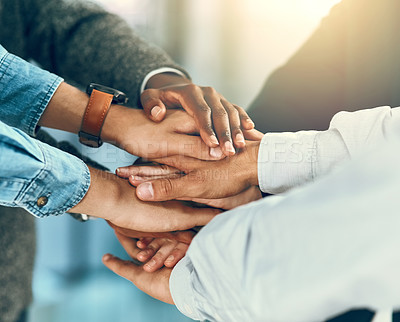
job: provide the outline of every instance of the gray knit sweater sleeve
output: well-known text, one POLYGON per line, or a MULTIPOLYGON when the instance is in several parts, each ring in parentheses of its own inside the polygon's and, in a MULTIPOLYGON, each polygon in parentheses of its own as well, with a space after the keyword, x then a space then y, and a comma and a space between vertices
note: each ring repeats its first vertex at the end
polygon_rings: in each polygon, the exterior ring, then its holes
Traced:
POLYGON ((21 3, 18 11, 21 16, 16 20, 23 24, 24 32, 24 50, 25 58, 31 58, 38 62, 42 67, 63 77, 84 86, 91 82, 95 82, 120 89, 128 94, 130 98, 130 105, 139 106, 140 87, 144 78, 150 71, 162 67, 172 67, 180 70, 187 74, 181 67, 177 66, 165 52, 140 38, 127 24, 124 20, 117 16, 107 12, 99 6, 88 1, 68 0, 5 0, 1 2, 8 2, 21 3))

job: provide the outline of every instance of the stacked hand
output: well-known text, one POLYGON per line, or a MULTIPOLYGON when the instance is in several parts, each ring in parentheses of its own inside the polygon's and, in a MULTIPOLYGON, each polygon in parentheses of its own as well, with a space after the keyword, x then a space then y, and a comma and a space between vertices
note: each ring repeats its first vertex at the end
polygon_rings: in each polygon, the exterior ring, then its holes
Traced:
MULTIPOLYGON (((105 120, 101 135, 103 141, 113 144, 132 154, 154 160, 164 166, 121 168, 117 176, 90 168, 91 184, 85 197, 70 211, 83 213, 108 220, 116 232, 121 242, 132 256, 147 263, 142 267, 150 273, 165 265, 162 272, 166 272, 182 258, 195 233, 192 229, 206 224, 223 209, 229 209, 259 198, 261 194, 257 188, 256 169, 257 142, 262 138, 262 134, 254 129, 254 124, 243 109, 231 103, 213 89, 192 84, 188 79, 172 74, 159 74, 151 78, 146 89, 141 96, 143 111, 116 105, 112 105, 105 120), (178 199, 205 204, 211 207, 195 207, 178 199), (131 244, 138 240, 141 251, 136 252, 131 244), (133 186, 138 186, 138 192, 133 186)), ((62 82, 38 123, 41 125, 77 133, 89 98, 72 86, 62 82)))

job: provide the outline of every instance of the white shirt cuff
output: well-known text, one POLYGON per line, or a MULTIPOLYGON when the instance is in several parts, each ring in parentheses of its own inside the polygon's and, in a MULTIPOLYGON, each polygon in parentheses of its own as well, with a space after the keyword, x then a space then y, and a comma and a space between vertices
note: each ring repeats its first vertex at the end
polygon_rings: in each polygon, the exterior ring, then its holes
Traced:
POLYGON ((173 300, 176 306, 181 313, 194 320, 201 320, 201 318, 196 310, 195 299, 193 292, 193 288, 191 279, 191 275, 193 270, 193 266, 187 255, 181 260, 179 261, 172 271, 169 282, 170 290, 173 300))
POLYGON ((293 187, 298 186, 313 179, 313 162, 315 162, 316 156, 315 140, 317 131, 302 131, 295 133, 266 133, 261 141, 258 158, 258 176, 260 189, 264 192, 274 194, 283 192, 293 187))
POLYGON ((147 83, 151 77, 152 77, 158 74, 165 73, 174 73, 181 76, 185 78, 187 78, 185 74, 177 69, 168 67, 162 67, 164 68, 159 68, 154 70, 147 74, 143 81, 141 86, 140 89, 140 93, 142 94, 146 87, 147 83))

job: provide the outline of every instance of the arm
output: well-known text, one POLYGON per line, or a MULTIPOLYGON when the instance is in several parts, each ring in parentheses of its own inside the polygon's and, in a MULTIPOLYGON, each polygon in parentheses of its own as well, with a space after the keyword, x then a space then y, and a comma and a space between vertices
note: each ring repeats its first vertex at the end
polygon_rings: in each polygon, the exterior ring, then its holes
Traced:
POLYGON ((153 296, 170 303, 174 302, 182 313, 196 320, 290 321, 296 316, 296 321, 322 321, 355 307, 375 309, 399 307, 400 281, 398 277, 400 262, 397 250, 400 245, 397 195, 400 178, 398 169, 400 140, 397 134, 396 139, 362 158, 355 160, 344 168, 326 178, 304 188, 293 191, 285 197, 271 197, 220 215, 200 231, 192 242, 185 258, 180 261, 172 272, 167 269, 151 274, 146 273, 134 264, 107 257, 103 259, 106 265, 117 273, 129 279, 153 296))
POLYGON ((400 118, 400 108, 380 107, 356 112, 341 112, 335 115, 327 131, 302 131, 294 133, 266 133, 261 142, 251 142, 235 156, 220 161, 206 162, 181 156, 161 159, 156 159, 157 162, 171 166, 170 170, 163 168, 162 171, 172 173, 181 171, 186 175, 154 180, 151 175, 159 168, 155 167, 132 166, 120 169, 118 175, 129 179, 133 185, 138 186, 137 193, 139 198, 143 200, 163 200, 176 199, 193 200, 193 198, 220 198, 235 195, 244 190, 258 185, 263 192, 276 194, 304 184, 328 173, 340 166, 347 160, 356 156, 361 151, 379 146, 379 142, 385 138, 389 125, 395 120, 400 118))
MULTIPOLYGON (((2 89, 0 93, 0 120, 9 125, 21 129, 30 135, 35 135, 38 125, 50 127, 75 133, 79 131, 84 113, 89 100, 87 95, 76 88, 63 82, 61 78, 37 67, 7 52, 4 48, 0 46, 0 85, 2 89)), ((150 157, 182 153, 202 158, 221 158, 222 154, 219 148, 208 148, 198 136, 186 135, 198 132, 195 122, 190 116, 181 111, 171 111, 167 119, 159 125, 147 119, 142 111, 114 105, 110 109, 105 121, 102 133, 102 137, 105 141, 123 148, 133 154, 150 157)))
POLYGON ((118 226, 144 232, 159 232, 191 229, 197 226, 206 224, 218 211, 214 209, 197 209, 189 207, 178 202, 158 203, 144 203, 137 199, 134 192, 127 181, 121 179, 110 173, 87 167, 82 161, 73 156, 31 138, 21 131, 10 127, 0 121, 0 205, 23 208, 38 217, 46 217, 50 215, 60 215, 67 211, 83 213, 108 220, 118 226))
MULTIPOLYGON (((46 69, 84 87, 91 82, 98 83, 120 89, 127 93, 133 106, 143 106, 147 116, 156 121, 162 121, 167 108, 184 107, 194 118, 202 138, 209 147, 220 147, 227 156, 235 153, 233 145, 239 148, 244 146, 246 131, 255 127, 244 110, 232 104, 213 89, 194 85, 185 71, 173 62, 165 52, 143 40, 119 17, 107 12, 97 5, 83 1, 47 0, 24 0, 19 8, 19 14, 11 25, 15 26, 15 20, 23 23, 23 33, 17 41, 23 41, 24 57, 33 59, 46 69), (154 75, 153 72, 163 68, 175 69, 179 74, 168 72, 154 75), (144 88, 148 89, 142 94, 140 90, 144 88)), ((10 37, 4 37, 12 49, 16 40, 10 37)), ((3 8, 6 14, 8 7, 18 6, 18 2, 3 8)), ((14 33, 9 29, 9 35, 14 33)))

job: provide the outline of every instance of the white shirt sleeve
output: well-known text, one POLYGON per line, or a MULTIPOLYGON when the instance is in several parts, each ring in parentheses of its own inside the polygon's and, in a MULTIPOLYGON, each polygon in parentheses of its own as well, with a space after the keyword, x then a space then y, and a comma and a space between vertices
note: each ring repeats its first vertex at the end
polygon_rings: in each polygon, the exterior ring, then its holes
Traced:
POLYGON ((391 109, 387 106, 353 112, 339 112, 333 118, 327 131, 302 131, 294 133, 267 133, 261 142, 258 160, 258 176, 260 188, 263 192, 275 194, 283 192, 294 187, 299 186, 320 176, 329 173, 345 161, 355 156, 367 147, 373 149, 385 137, 388 125, 392 119, 400 118, 400 108, 391 109))
POLYGON ((187 78, 185 74, 182 72, 174 68, 167 67, 163 67, 163 68, 156 69, 147 74, 145 78, 144 78, 140 88, 140 93, 143 93, 144 89, 145 90, 147 83, 150 79, 152 77, 158 74, 165 73, 174 73, 178 75, 184 77, 182 78, 187 78))
POLYGON ((200 231, 193 241, 185 257, 174 269, 170 279, 170 287, 173 298, 179 310, 193 319, 216 321, 261 321, 265 322, 322 321, 342 313, 352 308, 368 308, 372 310, 387 310, 400 307, 400 232, 399 199, 400 176, 400 132, 392 142, 375 142, 381 146, 366 155, 356 157, 342 168, 302 188, 295 189, 286 195, 269 197, 219 215, 200 231))

